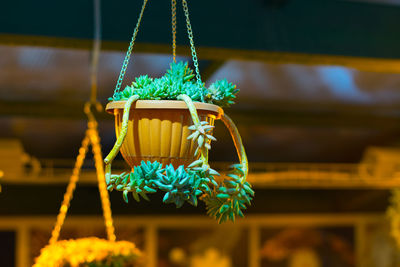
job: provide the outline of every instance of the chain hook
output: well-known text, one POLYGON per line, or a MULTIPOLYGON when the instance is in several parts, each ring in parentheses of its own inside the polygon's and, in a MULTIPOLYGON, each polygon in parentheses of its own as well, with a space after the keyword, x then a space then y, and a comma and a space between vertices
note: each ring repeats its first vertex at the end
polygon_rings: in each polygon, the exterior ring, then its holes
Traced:
POLYGON ((103 110, 103 108, 101 103, 97 101, 93 102, 94 101, 86 101, 84 105, 84 112, 87 116, 88 120, 88 124, 89 128, 97 127, 97 121, 95 117, 93 112, 92 111, 93 106, 98 113, 102 112, 103 110))

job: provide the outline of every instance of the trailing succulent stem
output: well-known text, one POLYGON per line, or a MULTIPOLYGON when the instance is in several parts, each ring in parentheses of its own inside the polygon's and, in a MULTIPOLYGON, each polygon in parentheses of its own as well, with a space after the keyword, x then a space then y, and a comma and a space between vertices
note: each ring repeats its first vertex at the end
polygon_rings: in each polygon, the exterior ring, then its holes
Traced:
POLYGON ((219 223, 225 222, 227 220, 235 221, 235 216, 244 217, 242 210, 246 209, 246 205, 250 205, 254 193, 249 182, 245 181, 243 166, 240 164, 236 164, 231 166, 232 169, 228 175, 228 178, 223 180, 222 182, 218 184, 210 195, 205 195, 203 199, 207 207, 207 213, 212 217, 216 218, 219 223))
POLYGON ((231 134, 241 163, 237 164, 231 166, 231 170, 227 176, 228 178, 222 181, 215 189, 212 194, 204 197, 204 200, 207 206, 207 213, 211 216, 217 219, 220 223, 224 222, 228 219, 234 221, 236 216, 244 217, 242 210, 246 209, 246 205, 250 205, 254 192, 251 187, 250 183, 246 181, 248 170, 248 162, 244 147, 239 133, 234 123, 225 113, 221 118, 231 134))
POLYGON ((118 153, 119 150, 125 138, 127 132, 130 109, 132 104, 140 98, 136 95, 132 95, 126 102, 124 108, 121 130, 116 142, 113 147, 112 149, 104 160, 105 164, 105 177, 107 182, 111 177, 111 165, 113 160, 118 153))
POLYGON ((197 111, 190 97, 186 95, 179 95, 177 99, 179 100, 183 100, 187 105, 193 121, 194 125, 193 125, 188 128, 194 132, 187 138, 197 142, 198 147, 195 153, 196 155, 200 154, 201 160, 205 170, 208 169, 208 150, 212 148, 207 141, 208 139, 212 140, 216 140, 210 133, 214 126, 210 126, 207 121, 200 121, 197 111))
POLYGON ((188 63, 179 62, 170 64, 170 68, 161 78, 152 78, 146 75, 138 76, 131 85, 126 87, 123 91, 115 93, 113 97, 108 100, 114 101, 125 100, 134 95, 138 95, 143 100, 177 100, 179 95, 185 94, 189 96, 192 101, 196 101, 210 103, 218 105, 222 107, 227 107, 233 104, 239 89, 234 85, 225 80, 216 81, 207 88, 202 84, 194 79, 195 76, 192 69, 188 68, 188 63))
POLYGON ((239 159, 243 173, 242 178, 243 176, 243 180, 246 180, 248 173, 248 161, 244 146, 239 132, 236 126, 233 121, 227 114, 223 114, 221 117, 222 122, 223 122, 228 129, 230 133, 234 143, 239 159))

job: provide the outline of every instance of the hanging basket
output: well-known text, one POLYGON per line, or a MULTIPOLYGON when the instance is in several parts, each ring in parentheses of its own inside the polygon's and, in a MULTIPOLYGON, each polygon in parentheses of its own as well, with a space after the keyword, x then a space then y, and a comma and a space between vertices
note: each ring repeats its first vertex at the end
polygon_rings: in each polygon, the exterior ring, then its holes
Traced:
POLYGON ((130 192, 137 202, 142 198, 149 200, 147 195, 159 191, 164 192, 163 203, 173 203, 179 208, 186 202, 197 207, 198 199, 204 201, 207 207, 207 213, 221 222, 228 220, 234 221, 236 216, 244 217, 242 211, 250 205, 254 194, 250 184, 246 180, 248 172, 247 156, 239 133, 233 121, 223 112, 222 107, 227 107, 233 104, 238 90, 235 85, 225 80, 216 81, 207 88, 201 79, 197 55, 195 50, 188 8, 186 0, 181 0, 186 19, 186 23, 195 73, 190 68, 188 63, 176 62, 176 1, 172 1, 173 61, 163 77, 155 78, 144 75, 138 77, 122 90, 121 88, 147 1, 144 0, 140 14, 114 91, 106 110, 115 116, 115 128, 117 139, 112 149, 104 160, 105 164, 105 176, 108 190, 122 191, 124 200, 128 202, 130 192), (220 118, 231 133, 238 155, 240 163, 232 165, 226 177, 216 179, 220 174, 211 168, 208 161, 208 154, 211 147, 211 141, 217 141, 213 135, 214 121, 220 118), (111 163, 119 151, 132 169, 131 173, 111 174, 111 163))
MULTIPOLYGON (((163 100, 138 100, 132 106, 130 112, 127 132, 125 140, 121 146, 120 151, 126 162, 133 168, 138 165, 143 161, 148 161, 152 162, 157 161, 165 165, 171 164, 176 168, 182 164, 186 167, 196 159, 195 152, 197 145, 194 141, 188 138, 192 132, 189 128, 192 124, 192 119, 189 110, 183 101, 163 100)), ((198 102, 194 103, 201 121, 206 121, 209 125, 213 126, 215 120, 220 118, 223 113, 222 109, 216 105, 198 102)), ((106 111, 115 115, 115 127, 117 139, 120 134, 124 109, 125 101, 112 101, 106 107, 106 111)))
POLYGON ((141 257, 141 252, 133 243, 126 241, 110 241, 93 237, 88 238, 74 239, 58 241, 43 248, 33 267, 81 267, 85 266, 96 267, 102 267, 106 266, 111 267, 132 267, 137 266, 138 259, 141 257))
POLYGON ((187 95, 180 95, 176 98, 182 101, 167 101, 138 100, 140 95, 131 95, 127 101, 113 101, 107 106, 107 110, 115 114, 117 140, 109 155, 105 158, 106 168, 106 180, 109 190, 115 189, 123 192, 123 199, 127 202, 130 191, 137 202, 141 197, 149 201, 147 194, 155 193, 159 190, 166 192, 163 199, 164 203, 173 203, 179 208, 186 202, 196 206, 199 198, 206 203, 209 215, 216 218, 220 223, 229 219, 234 221, 236 215, 243 217, 242 211, 249 205, 254 194, 250 184, 246 180, 248 169, 247 157, 238 131, 232 120, 217 106, 209 104, 195 102, 187 95), (220 175, 208 165, 208 152, 211 147, 211 142, 216 140, 212 135, 213 124, 215 119, 221 119, 231 134, 236 147, 240 163, 232 166, 232 170, 225 179, 216 180, 214 176, 220 175), (132 172, 115 175, 111 175, 111 164, 119 150, 132 167, 132 172), (183 154, 179 154, 181 147, 186 147, 183 154), (145 148, 148 154, 142 153, 145 148), (176 147, 170 144, 177 143, 176 147), (175 150, 175 155, 170 151, 175 150), (187 162, 192 162, 186 167, 187 162))

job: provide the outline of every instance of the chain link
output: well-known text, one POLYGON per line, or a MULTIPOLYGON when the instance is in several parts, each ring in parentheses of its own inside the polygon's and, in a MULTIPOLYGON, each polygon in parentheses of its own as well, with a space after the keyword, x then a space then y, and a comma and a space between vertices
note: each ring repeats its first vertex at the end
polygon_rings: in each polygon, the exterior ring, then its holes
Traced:
POLYGON ((144 0, 143 3, 141 10, 135 29, 126 55, 124 60, 120 74, 115 88, 113 97, 115 97, 120 90, 126 71, 132 52, 132 51, 136 38, 140 25, 146 5, 148 0, 144 0))
POLYGON ((176 63, 176 25, 177 27, 176 22, 176 0, 171 0, 172 14, 171 18, 172 28, 172 42, 173 58, 173 62, 176 63))
POLYGON ((201 99, 204 103, 204 95, 203 84, 201 78, 198 61, 197 55, 194 44, 192 27, 190 22, 189 13, 187 2, 186 0, 182 0, 183 9, 185 14, 186 20, 187 31, 190 44, 192 59, 195 67, 197 83, 201 91, 201 99))

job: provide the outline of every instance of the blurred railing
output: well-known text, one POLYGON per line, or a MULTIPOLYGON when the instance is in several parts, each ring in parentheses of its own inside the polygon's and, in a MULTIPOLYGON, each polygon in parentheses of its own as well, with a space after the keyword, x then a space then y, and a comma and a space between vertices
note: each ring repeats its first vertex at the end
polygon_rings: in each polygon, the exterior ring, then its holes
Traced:
POLYGON ((384 164, 369 164, 365 163, 353 164, 327 163, 256 163, 251 165, 250 169, 249 180, 253 183, 261 186, 288 187, 343 187, 377 187, 388 188, 396 186, 400 186, 400 173, 392 168, 392 166, 381 166, 384 164))
MULTIPOLYGON (((250 163, 249 175, 248 180, 258 187, 314 188, 355 188, 359 187, 384 188, 400 187, 400 172, 391 165, 364 163, 356 164, 324 163, 250 163)), ((33 167, 25 166, 22 172, 14 173, 5 171, 1 182, 12 183, 66 183, 70 177, 74 162, 70 160, 50 159, 42 159, 39 166, 33 167)), ((82 169, 80 180, 84 183, 95 183, 96 179, 93 161, 88 159, 82 169)), ((130 168, 123 160, 113 162, 113 168, 115 173, 119 173, 130 168)), ((215 162, 210 165, 223 174, 227 171, 230 163, 225 162, 215 162)))

